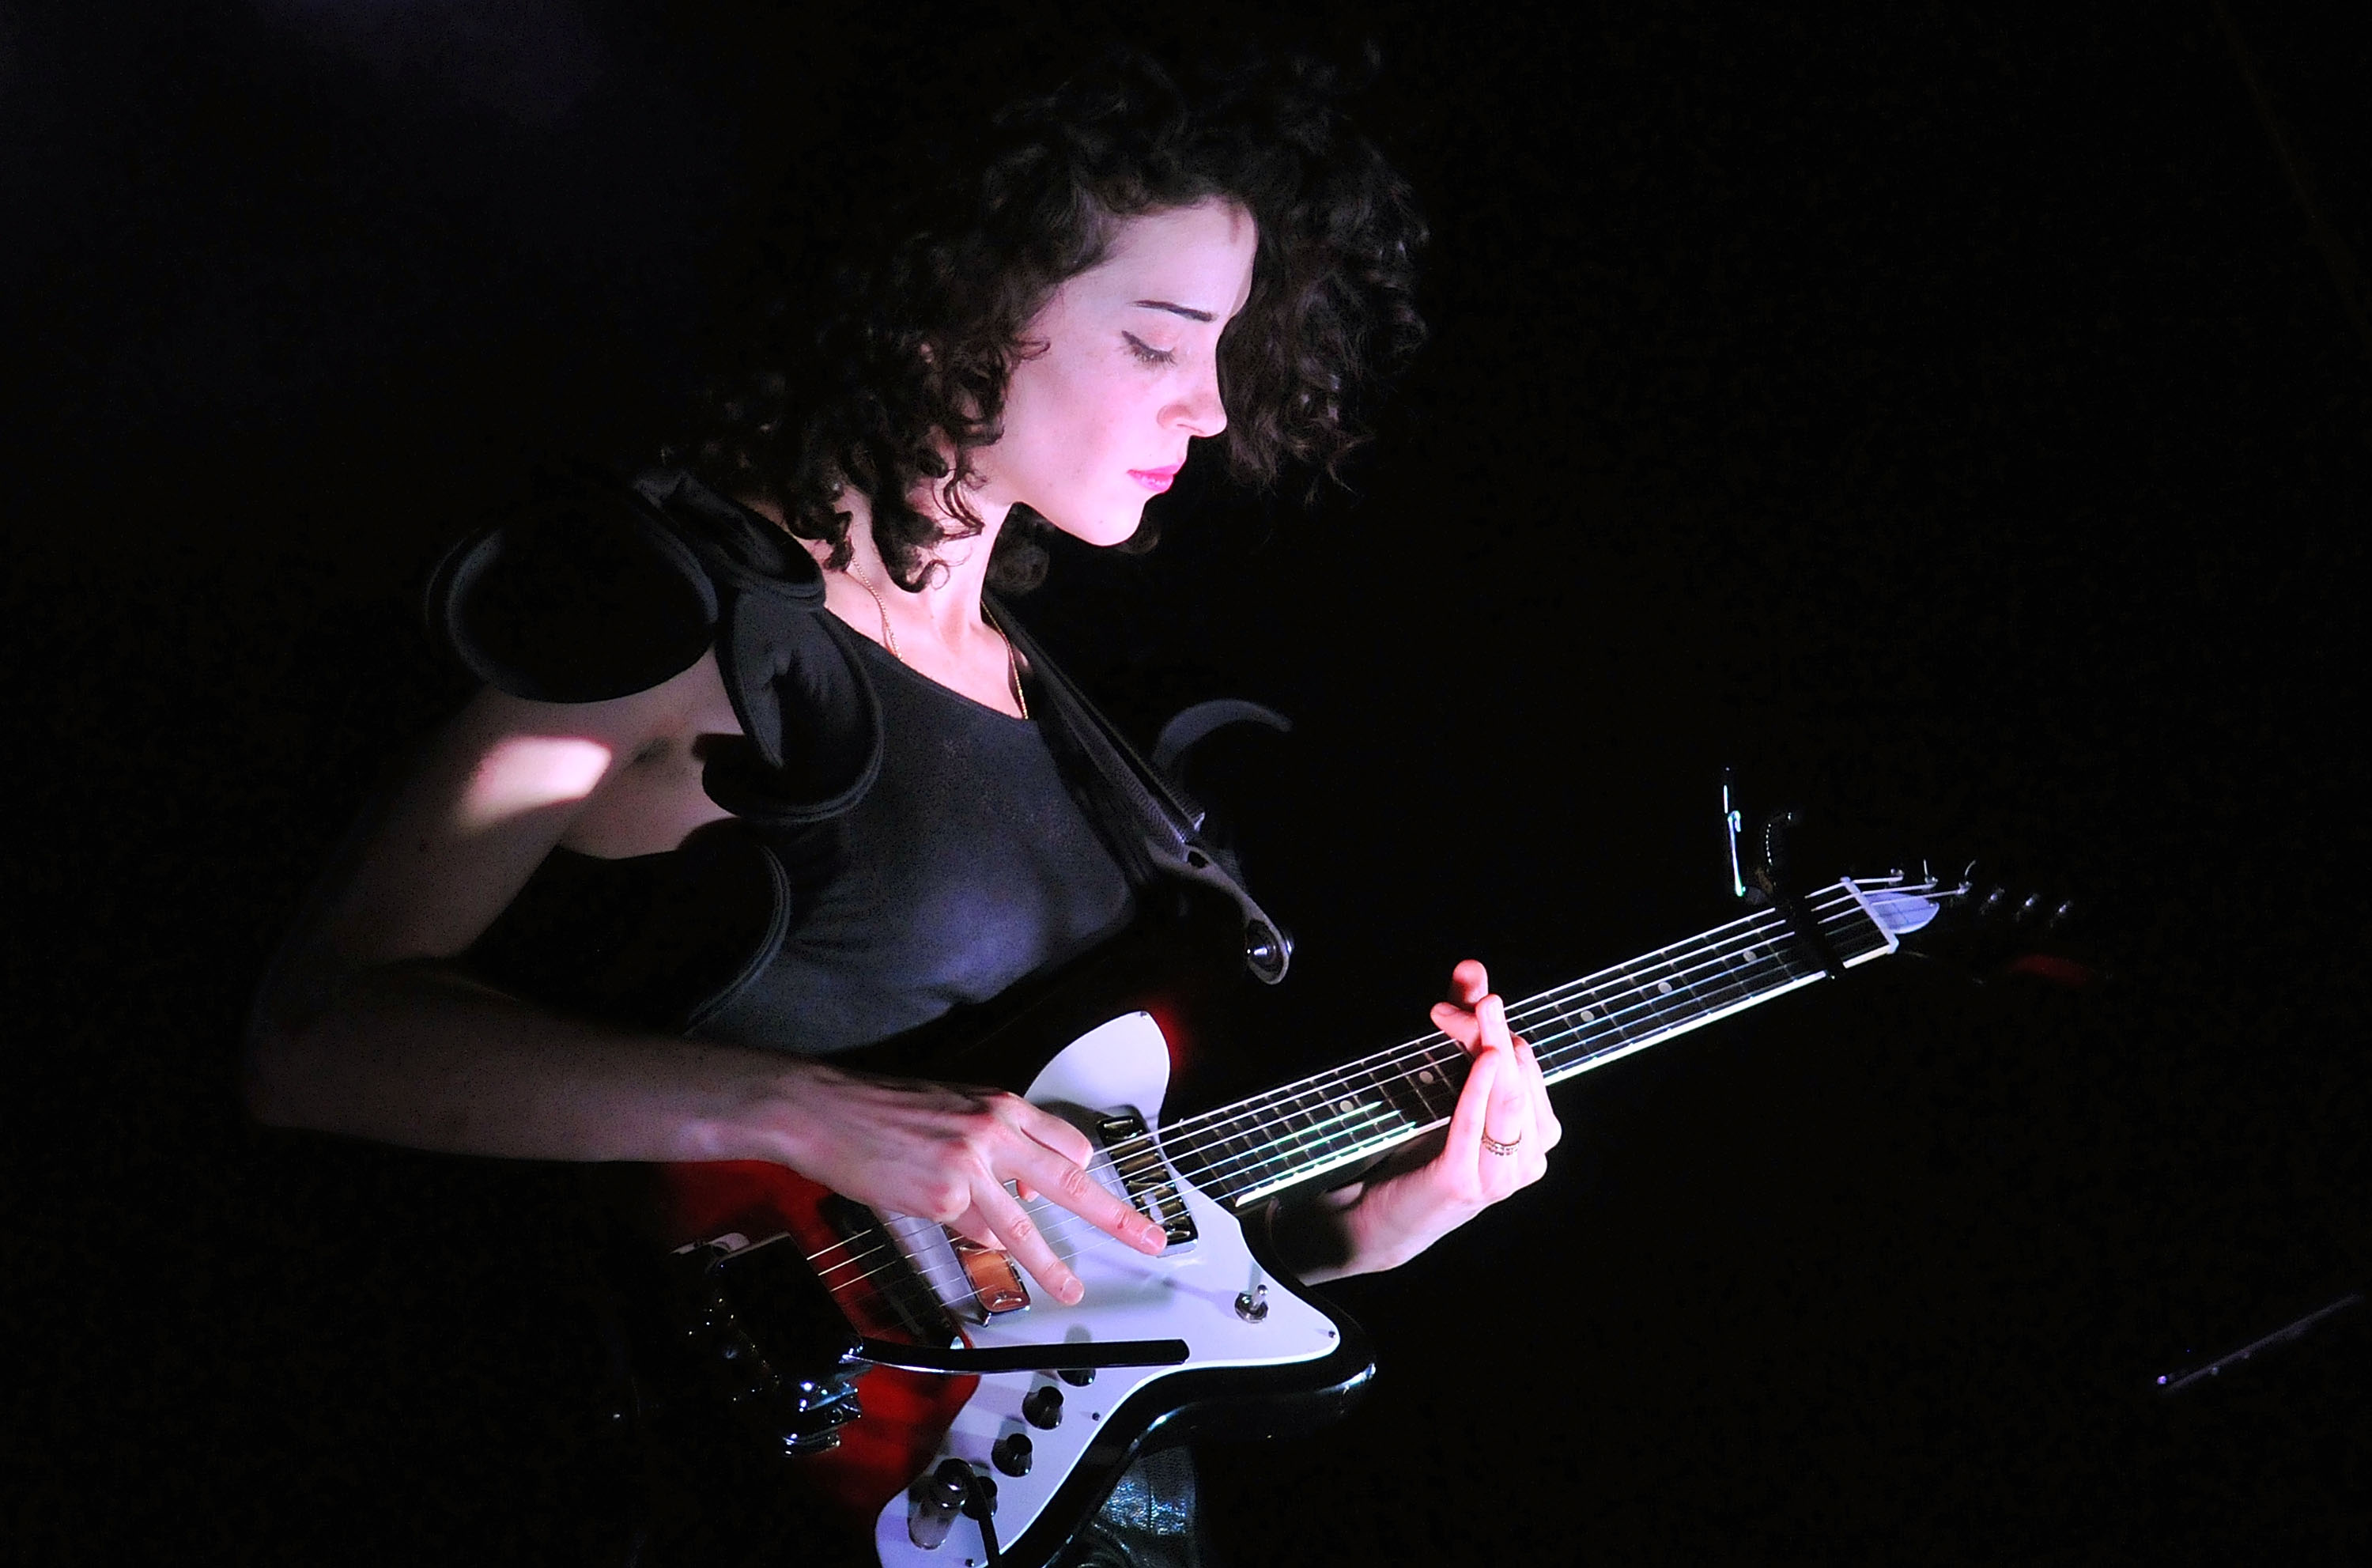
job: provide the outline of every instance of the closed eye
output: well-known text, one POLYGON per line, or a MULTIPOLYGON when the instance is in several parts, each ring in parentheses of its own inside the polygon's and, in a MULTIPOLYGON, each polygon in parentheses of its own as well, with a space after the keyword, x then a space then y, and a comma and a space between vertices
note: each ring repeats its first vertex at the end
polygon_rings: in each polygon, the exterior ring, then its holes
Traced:
POLYGON ((1132 356, 1141 364, 1151 366, 1168 365, 1175 361, 1177 354, 1174 349, 1158 349, 1147 343, 1132 333, 1122 332, 1132 356))

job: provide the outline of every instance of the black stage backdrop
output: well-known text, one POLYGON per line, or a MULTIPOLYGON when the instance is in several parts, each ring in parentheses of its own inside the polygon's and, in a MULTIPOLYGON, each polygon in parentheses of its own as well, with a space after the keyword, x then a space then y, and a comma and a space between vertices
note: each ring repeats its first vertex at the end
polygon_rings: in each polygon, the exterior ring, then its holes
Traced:
MULTIPOLYGON (((1060 559, 1031 621, 1130 724, 1208 694, 1269 701, 1300 727, 1217 747, 1203 782, 1232 809, 1258 885, 1301 937, 1299 969, 1250 1052, 1283 1074, 1413 1034, 1450 961, 1475 953, 1518 994, 1730 917, 1715 821, 1719 769, 1737 767, 1750 807, 1799 809, 1808 875, 1927 858, 2080 910, 1956 963, 1880 965, 1577 1083, 1551 1179, 1396 1275, 1343 1286, 1384 1366, 1372 1400, 1327 1433, 1205 1457, 1214 1528, 1230 1562, 2358 1560, 2365 1555, 2365 1307, 2177 1399, 2155 1384, 2365 1288, 2365 809, 2360 718, 2372 204, 2363 42, 2296 3, 2203 6, 1389 7, 1270 37, 1380 45, 1385 69, 1360 112, 1419 186, 1436 233, 1424 302, 1436 333, 1348 497, 1263 504, 1190 473, 1150 556, 1060 559), (2080 965, 2076 987, 2000 972, 2034 952, 2080 965)), ((418 635, 412 603, 436 549, 557 453, 632 458, 721 331, 769 202, 828 228, 863 197, 866 158, 1095 35, 1100 17, 915 11, 827 25, 760 6, 273 3, 0 17, 0 296, 8 299, 9 680, 20 804, 10 839, 8 1376, 12 1558, 72 1562, 136 1544, 172 1561, 566 1561, 552 1518, 566 1488, 536 1417, 574 1374, 566 1232, 540 1175, 256 1134, 235 1109, 235 1045, 247 993, 308 878, 391 757, 462 694, 418 635)), ((1206 9, 1152 34, 1191 45, 1246 25, 1206 9)))

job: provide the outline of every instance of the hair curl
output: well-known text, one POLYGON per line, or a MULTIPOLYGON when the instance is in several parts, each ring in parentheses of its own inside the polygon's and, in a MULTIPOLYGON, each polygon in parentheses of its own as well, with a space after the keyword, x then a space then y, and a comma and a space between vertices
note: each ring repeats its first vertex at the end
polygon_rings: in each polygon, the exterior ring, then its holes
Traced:
MULTIPOLYGON (((1014 103, 994 118, 982 156, 911 206, 884 215, 896 238, 841 265, 820 323, 810 334, 787 334, 795 308, 777 302, 757 341, 768 366, 715 385, 702 396, 695 434, 669 453, 713 485, 779 505, 792 533, 830 545, 832 566, 850 559, 843 484, 869 497, 876 544, 901 587, 918 588, 942 540, 976 535, 984 525, 969 502, 977 452, 1000 439, 1006 387, 1028 326, 1062 282, 1098 265, 1125 218, 1222 197, 1243 204, 1258 230, 1250 296, 1220 341, 1218 372, 1229 422, 1219 439, 1238 481, 1266 489, 1292 464, 1341 482, 1344 459, 1367 440, 1366 407, 1424 336, 1413 299, 1416 255, 1426 236, 1408 186, 1339 109, 1346 86, 1333 68, 1305 59, 1254 62, 1188 87, 1140 51, 1114 50, 1051 93, 1014 103), (930 483, 952 524, 921 513, 910 497, 930 483)), ((989 580, 1002 591, 1025 592, 1045 574, 1040 519, 1017 514, 1000 533, 989 580)))

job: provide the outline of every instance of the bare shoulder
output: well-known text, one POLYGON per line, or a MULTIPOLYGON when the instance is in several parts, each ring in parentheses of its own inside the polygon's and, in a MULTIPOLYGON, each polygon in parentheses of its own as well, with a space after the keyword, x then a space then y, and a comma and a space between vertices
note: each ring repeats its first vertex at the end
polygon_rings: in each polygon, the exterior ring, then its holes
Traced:
POLYGON ((728 814, 707 796, 703 778, 709 745, 742 732, 712 651, 681 675, 646 695, 655 700, 632 726, 633 739, 622 744, 601 783, 558 841, 570 849, 608 859, 665 852, 679 846, 691 832, 728 814))
POLYGON ((484 689, 433 736, 394 790, 382 800, 330 881, 302 945, 318 960, 337 968, 457 956, 483 933, 555 846, 566 842, 592 853, 641 853, 672 847, 703 820, 722 815, 691 780, 692 797, 667 761, 692 757, 700 736, 719 726, 738 732, 712 655, 645 691, 594 703, 546 703, 484 689), (627 847, 605 852, 602 840, 627 847))

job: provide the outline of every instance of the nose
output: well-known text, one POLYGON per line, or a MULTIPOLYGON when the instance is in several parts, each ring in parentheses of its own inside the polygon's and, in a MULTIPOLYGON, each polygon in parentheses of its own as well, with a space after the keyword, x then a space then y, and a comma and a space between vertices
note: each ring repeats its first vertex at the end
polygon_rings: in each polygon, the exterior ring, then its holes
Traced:
POLYGON ((1215 436, 1226 429, 1227 418, 1215 365, 1212 364, 1202 369, 1183 395, 1166 411, 1169 418, 1192 436, 1205 437, 1215 436))

